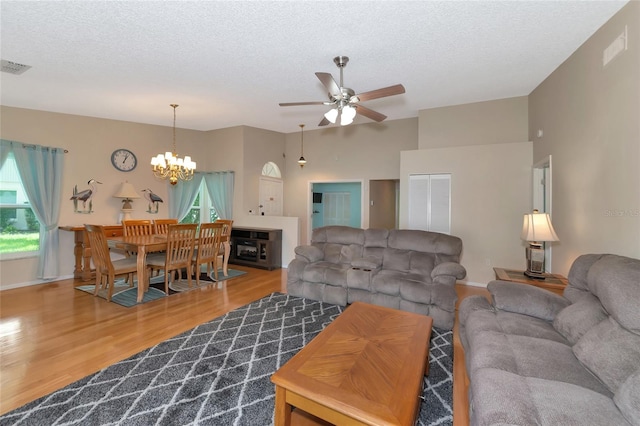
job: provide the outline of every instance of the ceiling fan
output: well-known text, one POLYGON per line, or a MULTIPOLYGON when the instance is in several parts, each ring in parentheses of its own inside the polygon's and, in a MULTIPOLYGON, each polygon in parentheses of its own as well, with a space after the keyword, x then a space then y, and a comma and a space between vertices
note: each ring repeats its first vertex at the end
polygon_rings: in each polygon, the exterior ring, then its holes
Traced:
POLYGON ((335 123, 340 117, 340 125, 346 125, 351 124, 357 113, 369 118, 377 122, 382 121, 388 117, 364 106, 359 102, 405 93, 405 89, 403 85, 399 84, 371 91, 355 94, 355 91, 350 88, 344 87, 343 80, 343 69, 347 65, 349 58, 345 56, 338 56, 332 59, 340 70, 340 85, 338 85, 330 73, 316 72, 315 74, 328 91, 329 101, 323 101, 280 103, 280 106, 323 105, 332 106, 331 110, 324 114, 324 118, 320 121, 319 126, 325 126, 331 123, 335 123))

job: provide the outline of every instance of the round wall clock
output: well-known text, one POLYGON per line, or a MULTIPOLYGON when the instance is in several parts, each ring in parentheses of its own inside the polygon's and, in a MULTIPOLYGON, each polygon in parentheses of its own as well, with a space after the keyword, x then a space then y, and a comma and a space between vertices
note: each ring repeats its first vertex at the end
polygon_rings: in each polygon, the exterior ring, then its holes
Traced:
POLYGON ((133 152, 127 149, 122 148, 114 151, 111 155, 111 161, 113 165, 116 169, 120 171, 127 172, 131 171, 135 169, 137 165, 137 158, 133 152))

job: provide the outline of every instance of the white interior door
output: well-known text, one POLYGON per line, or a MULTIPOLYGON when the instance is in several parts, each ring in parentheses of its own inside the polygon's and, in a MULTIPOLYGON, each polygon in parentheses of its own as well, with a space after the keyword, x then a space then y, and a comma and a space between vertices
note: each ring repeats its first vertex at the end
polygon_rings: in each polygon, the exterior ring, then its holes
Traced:
POLYGON ((283 216, 283 181, 280 179, 262 176, 260 179, 259 195, 260 209, 260 214, 264 214, 266 216, 283 216))

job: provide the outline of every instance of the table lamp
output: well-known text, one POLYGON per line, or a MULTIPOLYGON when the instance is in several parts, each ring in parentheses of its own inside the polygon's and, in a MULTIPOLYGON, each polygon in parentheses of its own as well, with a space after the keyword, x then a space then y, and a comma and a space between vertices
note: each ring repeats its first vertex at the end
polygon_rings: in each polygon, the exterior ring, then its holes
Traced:
POLYGON ((544 268, 545 256, 544 249, 542 243, 548 241, 560 241, 554 230, 548 213, 539 213, 537 209, 532 213, 524 215, 524 221, 521 236, 522 240, 529 242, 529 246, 526 249, 526 256, 527 268, 524 274, 530 278, 539 279, 545 279, 545 266, 544 268))
POLYGON ((127 220, 131 219, 131 212, 133 211, 131 203, 133 199, 140 197, 136 192, 132 184, 128 183, 128 181, 123 182, 118 191, 112 196, 115 198, 119 198, 123 199, 123 204, 120 215, 119 222, 120 224, 123 220, 127 220))

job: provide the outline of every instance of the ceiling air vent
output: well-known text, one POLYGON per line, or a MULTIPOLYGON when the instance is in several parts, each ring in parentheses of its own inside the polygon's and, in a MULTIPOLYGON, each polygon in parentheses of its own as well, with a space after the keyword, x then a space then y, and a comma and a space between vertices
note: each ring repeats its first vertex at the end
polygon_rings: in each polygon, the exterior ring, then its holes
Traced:
POLYGON ((18 63, 2 59, 0 62, 1 67, 1 71, 16 75, 20 75, 32 67, 31 66, 18 63))

